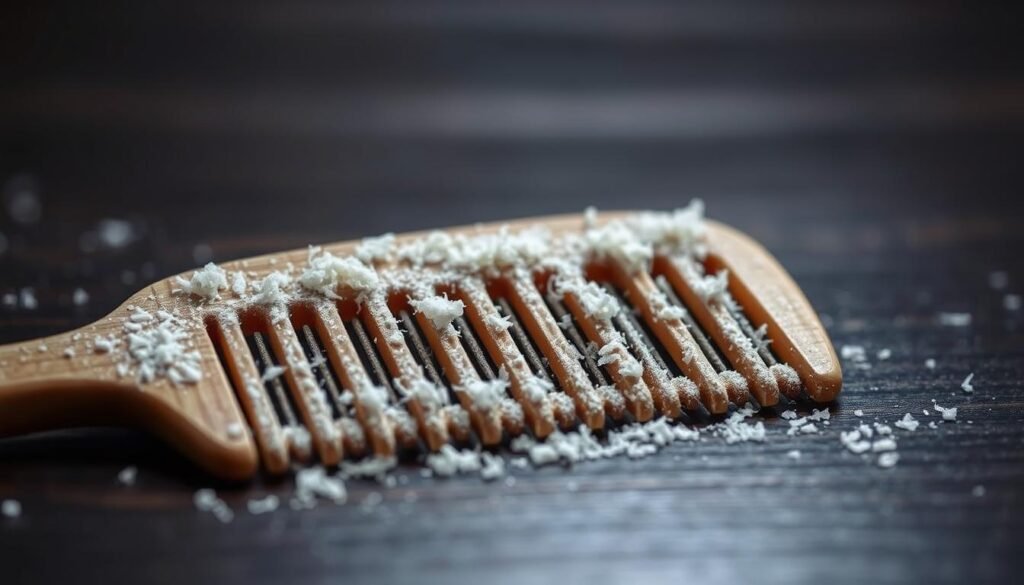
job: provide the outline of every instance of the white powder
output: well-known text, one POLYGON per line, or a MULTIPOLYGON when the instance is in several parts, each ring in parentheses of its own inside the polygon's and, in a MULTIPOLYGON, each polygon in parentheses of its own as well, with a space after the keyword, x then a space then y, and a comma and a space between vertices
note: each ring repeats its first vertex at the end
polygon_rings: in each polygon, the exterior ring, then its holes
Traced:
POLYGON ((273 306, 286 304, 290 299, 285 289, 292 284, 290 277, 283 273, 279 272, 272 272, 260 281, 255 287, 255 292, 249 299, 252 304, 273 306))
POLYGON ((670 320, 681 319, 686 315, 686 311, 681 307, 673 305, 666 305, 657 312, 657 319, 662 320, 670 320))
POLYGON ((232 521, 234 517, 233 512, 227 504, 217 496, 214 490, 207 488, 195 491, 193 498, 193 502, 196 509, 205 512, 211 512, 217 519, 223 523, 228 523, 232 521))
POLYGON ((200 297, 209 301, 219 299, 219 291, 228 288, 226 272, 215 264, 211 262, 206 264, 203 268, 194 272, 190 280, 178 276, 175 281, 182 292, 200 297))
POLYGON ((575 293, 579 300, 585 313, 595 319, 610 319, 616 316, 620 310, 619 302, 595 282, 588 282, 580 287, 564 287, 563 291, 575 293))
POLYGON ((369 264, 375 261, 384 260, 388 259, 391 254, 395 239, 394 233, 387 233, 376 237, 364 238, 360 244, 355 248, 355 255, 362 261, 369 264))
POLYGON ((279 377, 284 374, 287 368, 280 366, 271 366, 265 369, 261 377, 261 382, 267 382, 275 379, 279 377))
POLYGON ((859 429, 847 432, 840 433, 840 440, 841 444, 854 454, 861 454, 871 450, 872 446, 871 442, 865 438, 865 436, 859 429))
POLYGON ((234 273, 232 280, 231 289, 234 294, 241 297, 245 294, 248 287, 247 280, 243 272, 239 271, 234 273))
POLYGON ((936 367, 936 360, 932 358, 929 358, 925 360, 925 366, 927 369, 934 370, 936 367))
POLYGON ((854 415, 857 417, 863 417, 864 415, 864 413, 862 409, 857 409, 854 411, 854 415))
POLYGON ((417 300, 414 299, 409 301, 411 306, 413 306, 417 313, 422 313, 429 319, 436 329, 440 331, 445 329, 457 318, 462 316, 465 305, 461 300, 449 300, 446 294, 443 296, 435 296, 417 300))
POLYGON ((899 460, 899 454, 896 452, 886 452, 879 455, 877 461, 877 465, 882 468, 891 468, 895 466, 899 460))
POLYGON ((136 239, 135 227, 128 221, 117 219, 103 219, 98 224, 96 234, 100 243, 109 248, 118 249, 126 246, 136 239))
POLYGON ((471 382, 457 389, 468 394, 474 405, 479 408, 485 411, 491 411, 499 406, 506 395, 507 380, 500 378, 492 380, 480 380, 471 382))
POLYGON ((802 456, 802 455, 800 451, 796 449, 792 449, 787 452, 787 457, 794 460, 800 460, 802 456))
POLYGON ((393 457, 367 457, 358 461, 343 461, 340 465, 339 476, 344 479, 364 477, 375 478, 381 481, 388 472, 397 466, 397 459, 393 457))
POLYGON ((376 287, 380 283, 376 271, 356 257, 346 257, 340 258, 317 247, 311 246, 309 250, 308 267, 298 279, 300 285, 307 289, 320 293, 330 298, 337 298, 336 289, 340 286, 347 286, 357 290, 364 290, 376 287))
POLYGON ((894 423, 894 426, 912 432, 916 430, 920 424, 910 413, 906 413, 902 419, 894 423))
POLYGON ((706 302, 720 302, 725 294, 728 290, 728 271, 723 269, 716 274, 705 276, 695 284, 694 290, 700 298, 706 302))
POLYGON ((1019 311, 1024 303, 1021 296, 1017 294, 1006 294, 1003 299, 1003 307, 1009 311, 1019 311))
POLYGON ((117 475, 118 482, 126 486, 131 486, 135 484, 137 478, 138 470, 136 466, 130 466, 121 470, 117 475))
POLYGON ((1009 283, 1009 276, 1007 272, 1000 270, 990 272, 988 276, 988 282, 991 288, 995 290, 1001 290, 1006 288, 1009 283))
POLYGON ((319 466, 300 470, 296 473, 295 480, 296 493, 294 502, 302 507, 315 507, 317 497, 329 500, 337 504, 343 504, 347 499, 347 491, 343 480, 339 478, 328 476, 325 469, 319 466))
POLYGON ((877 352, 877 358, 882 361, 890 359, 892 354, 891 349, 885 348, 877 352))
POLYGON ((130 323, 126 323, 128 346, 128 352, 137 371, 139 382, 148 383, 156 379, 165 377, 175 384, 196 384, 202 377, 201 360, 198 352, 190 348, 191 339, 189 334, 171 314, 162 313, 159 321, 152 319, 142 321, 142 314, 137 311, 132 314, 132 322, 138 323, 137 318, 148 325, 145 329, 134 331, 127 327, 130 323))
POLYGON ((256 498, 248 500, 247 504, 247 508, 250 514, 255 515, 270 513, 277 510, 279 506, 279 498, 275 495, 272 494, 260 499, 256 498))
POLYGON ((955 421, 957 417, 957 407, 953 407, 949 408, 938 405, 933 403, 936 411, 941 413, 943 421, 955 421))
POLYGON ((99 336, 97 336, 93 342, 94 350, 98 353, 107 353, 111 351, 114 347, 115 343, 111 339, 99 336))
POLYGON ((880 452, 895 451, 897 448, 897 444, 895 440, 889 437, 886 437, 877 439, 873 442, 871 448, 872 452, 880 452))
POLYGON ((972 386, 972 381, 974 377, 974 373, 970 373, 964 380, 961 385, 962 390, 966 393, 973 393, 974 389, 973 384, 972 386))
POLYGON ((425 463, 430 470, 437 476, 446 477, 452 476, 458 473, 463 473, 481 470, 483 466, 480 456, 477 452, 469 450, 461 451, 447 444, 442 446, 439 452, 427 456, 425 463))
POLYGON ((496 314, 491 314, 486 317, 486 322, 491 329, 502 330, 510 328, 512 324, 509 317, 496 314))
POLYGON ((971 325, 972 321, 972 314, 967 313, 941 312, 938 316, 938 320, 940 325, 952 327, 966 327, 971 325))
POLYGON ((0 514, 7 518, 14 519, 20 517, 22 513, 22 505, 18 500, 10 499, 4 499, 0 505, 0 514))
POLYGON ((81 306, 86 305, 89 301, 89 295, 84 289, 80 288, 76 288, 73 292, 72 297, 72 301, 75 306, 81 306))
POLYGON ((35 296, 34 288, 21 288, 19 299, 22 307, 28 310, 35 310, 38 306, 38 302, 35 296))

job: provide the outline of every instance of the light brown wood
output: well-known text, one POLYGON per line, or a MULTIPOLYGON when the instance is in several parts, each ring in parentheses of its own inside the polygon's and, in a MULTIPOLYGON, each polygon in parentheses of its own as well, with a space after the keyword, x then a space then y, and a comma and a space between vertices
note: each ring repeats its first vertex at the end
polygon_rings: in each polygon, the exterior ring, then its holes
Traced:
MULTIPOLYGON (((284 471, 290 461, 282 431, 265 396, 236 393, 229 377, 242 389, 260 379, 238 328, 219 319, 224 310, 240 309, 241 300, 231 291, 222 291, 222 300, 209 302, 174 292, 178 285, 169 277, 135 294, 108 317, 73 332, 0 347, 0 437, 69 426, 114 424, 136 426, 158 435, 214 475, 234 479, 252 477, 261 462, 270 473, 284 471), (144 383, 118 366, 124 355, 125 323, 136 308, 174 313, 184 323, 190 350, 197 352, 202 378, 196 384, 174 384, 164 377, 144 383), (94 341, 99 337, 123 341, 114 352, 97 352, 94 341), (224 365, 218 360, 216 341, 224 355, 224 365), (206 328, 209 322, 216 330, 212 339, 206 328)), ((729 289, 755 326, 767 325, 773 353, 796 370, 810 399, 823 402, 833 400, 841 389, 841 371, 834 351, 810 304, 778 263, 759 245, 731 228, 709 221, 706 226, 710 252, 706 264, 710 271, 730 270, 729 289)), ((403 420, 396 411, 372 412, 357 397, 370 383, 333 303, 317 301, 315 326, 324 343, 329 361, 343 386, 355 395, 356 419, 375 455, 393 455, 396 436, 406 442, 416 439, 394 424, 403 420)), ((482 282, 458 290, 457 294, 467 302, 467 318, 472 320, 492 358, 508 370, 512 395, 523 408, 532 433, 542 438, 555 430, 554 410, 548 400, 531 401, 524 390, 533 374, 505 332, 487 327, 487 317, 497 315, 482 282)), ((297 366, 286 375, 291 389, 306 388, 295 397, 321 460, 331 464, 342 458, 342 426, 325 412, 298 355, 291 355, 297 366)), ((579 364, 566 363, 549 350, 561 343, 549 315, 538 315, 523 322, 547 356, 559 381, 574 400, 576 413, 591 427, 601 428, 598 401, 581 382, 579 364)), ((250 282, 293 266, 304 266, 309 251, 298 250, 221 264, 228 273, 242 272, 250 282)), ((491 234, 505 225, 512 231, 541 224, 554 233, 579 232, 584 226, 581 215, 566 215, 449 229, 449 234, 491 234)), ((659 412, 675 415, 679 408, 661 400, 655 405, 649 390, 650 377, 634 380, 628 390, 615 366, 609 368, 620 390, 626 390, 632 415, 642 421, 659 412)), ((715 384, 715 373, 702 370, 691 376, 701 389, 702 401, 712 413, 725 412, 724 391, 715 384)), ((685 326, 651 319, 652 331, 680 356, 672 355, 689 376, 680 355, 686 340, 685 326)), ((302 352, 288 319, 267 331, 276 350, 285 356, 302 352)), ((415 376, 407 351, 377 342, 393 376, 415 376)), ((448 439, 443 425, 430 423, 414 399, 409 406, 431 448, 437 448, 448 439)), ((586 318, 572 298, 565 300, 593 341, 605 341, 612 333, 586 318)), ((463 359, 449 342, 427 336, 445 366, 457 369, 451 357, 463 359)), ((474 426, 492 445, 496 438, 495 421, 475 412, 474 426)), ((325 250, 340 256, 352 254, 359 241, 325 245, 325 250)), ((368 321, 378 336, 393 335, 392 325, 368 321)), ((399 245, 427 234, 421 231, 397 237, 399 245)), ((533 306, 523 301, 523 290, 513 297, 519 311, 533 306)), ((642 295, 654 291, 636 287, 650 279, 624 283, 642 295)), ((623 216, 619 213, 605 213, 602 222, 623 216)))

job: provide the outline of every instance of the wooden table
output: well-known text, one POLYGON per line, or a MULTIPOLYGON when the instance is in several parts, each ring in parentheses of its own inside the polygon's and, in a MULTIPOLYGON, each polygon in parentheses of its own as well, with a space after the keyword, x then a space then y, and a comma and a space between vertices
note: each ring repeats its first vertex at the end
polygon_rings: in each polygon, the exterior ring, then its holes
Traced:
POLYGON ((673 446, 651 458, 510 471, 510 481, 424 479, 408 464, 397 487, 350 481, 350 504, 251 517, 244 502, 265 493, 291 494, 289 480, 244 486, 215 485, 154 440, 129 431, 85 430, 0 442, 0 497, 21 500, 23 516, 0 522, 2 582, 394 582, 1008 583, 1024 565, 1024 312, 1004 309, 1006 293, 1024 294, 1023 109, 1020 14, 1014 8, 959 8, 947 2, 687 4, 607 1, 587 6, 532 1, 504 6, 457 2, 288 3, 160 3, 109 8, 33 4, 5 19, 0 94, 0 171, 5 204, 0 219, 0 294, 34 288, 38 308, 0 306, 0 341, 8 342, 64 330, 98 319, 143 283, 205 262, 390 231, 598 208, 671 208, 701 195, 713 216, 749 232, 777 254, 821 313, 836 345, 863 345, 871 369, 845 361, 845 389, 822 434, 789 437, 787 421, 765 415, 765 443, 728 445, 717 439, 673 446), (914 433, 899 432, 899 464, 884 470, 843 449, 838 434, 864 421, 895 421, 908 411, 926 423, 914 433), (237 513, 227 526, 192 508, 192 493, 215 486, 237 513), (130 221, 135 237, 122 247, 95 246, 97 223, 110 218, 130 221), (960 409, 956 422, 927 428, 933 401, 960 409), (941 312, 969 312, 969 327, 942 326, 941 312), (127 465, 139 466, 137 485, 125 488, 115 477, 127 465), (988 283, 992 271, 1006 271, 1008 287, 998 291, 988 283), (28 190, 42 203, 37 220, 22 195, 28 190), (75 287, 88 291, 88 304, 72 304, 75 287), (959 388, 973 371, 973 395, 959 388))

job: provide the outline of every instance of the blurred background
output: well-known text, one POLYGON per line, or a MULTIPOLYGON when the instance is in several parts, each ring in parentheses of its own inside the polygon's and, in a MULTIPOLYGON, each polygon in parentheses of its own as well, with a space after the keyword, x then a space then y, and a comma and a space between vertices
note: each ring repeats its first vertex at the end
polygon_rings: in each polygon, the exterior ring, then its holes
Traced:
MULTIPOLYGON (((881 247, 890 238, 936 237, 954 216, 973 232, 1020 231, 1024 78, 1019 5, 940 1, 821 2, 637 1, 479 3, 463 1, 255 2, 23 3, 5 8, 0 37, 0 179, 4 204, 0 217, 0 294, 32 286, 40 304, 71 306, 71 290, 81 284, 93 298, 81 318, 97 317, 145 283, 204 262, 380 233, 597 208, 674 208, 697 196, 707 200, 709 215, 737 224, 782 253, 863 243, 881 247)), ((37 332, 22 322, 0 334, 9 340, 37 332)))
POLYGON ((1024 35, 1021 4, 940 0, 626 1, 223 1, 19 2, 1 9, 0 49, 0 343, 53 333, 99 319, 144 284, 204 263, 371 235, 581 210, 680 207, 694 197, 706 199, 709 216, 742 228, 774 252, 808 295, 836 342, 892 352, 893 359, 870 370, 848 364, 841 405, 886 415, 950 395, 969 371, 978 372, 978 406, 960 405, 979 424, 942 427, 944 433, 907 441, 897 470, 879 470, 844 452, 834 437, 800 445, 805 463, 785 458, 789 439, 717 457, 715 444, 684 447, 673 457, 601 463, 573 475, 557 468, 522 473, 514 499, 475 478, 425 485, 418 514, 404 519, 405 531, 350 507, 275 517, 273 524, 241 516, 230 530, 191 514, 191 491, 203 485, 167 450, 136 435, 87 435, 64 441, 8 444, 0 450, 0 491, 26 499, 25 523, 9 529, 1 553, 57 580, 123 562, 122 573, 152 579, 149 560, 162 562, 162 580, 193 583, 194 571, 229 579, 362 574, 472 583, 490 559, 499 575, 535 583, 538 572, 578 560, 593 582, 695 574, 705 583, 768 578, 794 583, 846 577, 859 582, 1007 582, 1019 560, 1024 463, 1021 434, 1024 250, 1024 35), (144 461, 133 502, 110 492, 118 469, 144 461), (89 526, 116 526, 118 554, 107 554, 89 526), (943 328, 934 318, 944 310, 974 315, 971 327, 943 328), (940 358, 940 372, 922 371, 924 358, 940 358), (743 485, 746 500, 721 487, 743 485), (987 497, 970 496, 983 482, 987 497), (247 562, 256 549, 266 562, 247 562))

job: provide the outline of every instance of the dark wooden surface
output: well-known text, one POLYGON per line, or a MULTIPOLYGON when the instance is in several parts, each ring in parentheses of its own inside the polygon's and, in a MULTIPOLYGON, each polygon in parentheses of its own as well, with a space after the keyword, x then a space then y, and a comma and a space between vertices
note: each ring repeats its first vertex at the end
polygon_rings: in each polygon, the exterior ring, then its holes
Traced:
POLYGON ((845 388, 825 434, 788 438, 786 422, 767 415, 765 444, 726 445, 715 439, 679 445, 643 461, 609 460, 566 469, 514 470, 514 486, 469 477, 433 482, 406 466, 407 484, 393 489, 352 481, 351 505, 249 517, 244 501, 267 492, 290 494, 289 482, 217 487, 239 514, 229 526, 191 508, 192 491, 212 484, 155 441, 130 431, 86 430, 0 442, 0 497, 23 501, 23 517, 0 521, 0 582, 393 582, 1006 583, 1020 579, 1024 519, 1024 314, 1003 309, 1004 292, 1024 293, 1022 170, 1024 75, 1019 9, 959 2, 637 2, 480 4, 459 2, 257 3, 29 4, 5 8, 0 24, 0 181, 4 181, 0 293, 34 287, 38 309, 0 307, 0 342, 14 341, 72 328, 99 318, 147 281, 189 268, 209 254, 216 260, 377 233, 602 207, 667 209, 701 195, 713 215, 753 234, 780 258, 824 317, 835 344, 862 344, 869 352, 872 370, 846 367, 845 388), (899 466, 883 470, 842 449, 837 434, 858 424, 854 409, 885 422, 931 407, 931 400, 960 408, 959 422, 901 435, 899 466), (133 221, 139 238, 125 248, 83 251, 79 243, 105 217, 133 221), (13 222, 7 204, 27 179, 42 203, 36 223, 13 222), (941 311, 971 312, 971 327, 940 327, 941 311), (115 474, 126 465, 139 465, 138 486, 119 486, 115 474), (987 282, 991 270, 1008 271, 1009 289, 995 292, 987 282), (87 306, 73 307, 70 292, 79 285, 92 295, 87 306), (968 372, 976 373, 973 396, 958 389, 968 372), (359 504, 374 491, 384 498, 374 509, 359 504))

